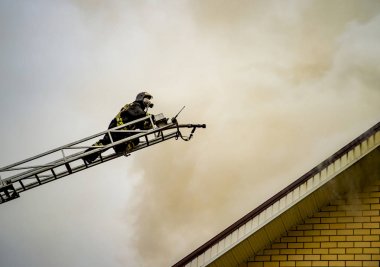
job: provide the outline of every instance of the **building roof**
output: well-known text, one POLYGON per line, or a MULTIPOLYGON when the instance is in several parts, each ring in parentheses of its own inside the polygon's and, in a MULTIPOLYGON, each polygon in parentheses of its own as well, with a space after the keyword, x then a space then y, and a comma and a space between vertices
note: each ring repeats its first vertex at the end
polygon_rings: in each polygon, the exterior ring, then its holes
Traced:
POLYGON ((236 266, 253 256, 272 242, 277 239, 293 226, 298 224, 316 212, 323 206, 327 205, 333 198, 350 190, 361 187, 365 183, 369 183, 369 177, 378 176, 380 163, 380 122, 375 125, 314 168, 237 221, 174 265, 172 267, 229 266, 236 266), (361 174, 364 169, 366 173, 364 180, 361 174), (349 176, 350 182, 346 182, 349 176))

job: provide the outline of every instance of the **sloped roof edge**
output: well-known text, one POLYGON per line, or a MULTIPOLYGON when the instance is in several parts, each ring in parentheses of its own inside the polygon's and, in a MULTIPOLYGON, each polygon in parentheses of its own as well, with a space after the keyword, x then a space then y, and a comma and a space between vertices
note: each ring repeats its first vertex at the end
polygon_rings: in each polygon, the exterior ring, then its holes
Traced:
POLYGON ((232 233, 267 209, 269 207, 284 197, 295 189, 309 180, 333 163, 338 159, 354 149, 364 141, 373 136, 378 132, 380 132, 380 121, 378 123, 359 136, 328 158, 299 178, 282 190, 263 203, 227 228, 204 244, 172 266, 174 267, 178 267, 187 265, 217 244, 222 240, 232 233))

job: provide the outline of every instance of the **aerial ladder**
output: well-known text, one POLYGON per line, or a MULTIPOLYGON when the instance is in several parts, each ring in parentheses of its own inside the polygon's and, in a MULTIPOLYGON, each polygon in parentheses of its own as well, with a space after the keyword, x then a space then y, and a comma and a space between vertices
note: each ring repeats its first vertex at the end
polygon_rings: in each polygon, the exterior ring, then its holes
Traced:
POLYGON ((0 168, 0 204, 10 201, 19 197, 20 193, 59 179, 66 176, 79 172, 103 163, 121 156, 128 156, 137 151, 171 139, 181 139, 188 142, 192 137, 196 129, 201 128, 206 128, 206 124, 179 124, 177 120, 178 113, 174 118, 168 119, 162 113, 157 115, 149 115, 145 117, 98 133, 68 144, 48 151, 7 166, 0 168), (115 146, 135 141, 139 140, 137 145, 123 153, 116 153, 113 149, 115 146), (108 135, 111 141, 108 145, 93 145, 93 141, 104 135, 108 135), (144 121, 149 121, 152 128, 145 130, 138 129, 134 130, 128 130, 136 127, 132 126, 144 121), (117 141, 112 139, 112 133, 118 132, 129 133, 127 137, 117 141), (96 153, 99 156, 94 161, 88 162, 85 157, 96 153), (183 135, 182 130, 191 133, 187 136, 183 135))

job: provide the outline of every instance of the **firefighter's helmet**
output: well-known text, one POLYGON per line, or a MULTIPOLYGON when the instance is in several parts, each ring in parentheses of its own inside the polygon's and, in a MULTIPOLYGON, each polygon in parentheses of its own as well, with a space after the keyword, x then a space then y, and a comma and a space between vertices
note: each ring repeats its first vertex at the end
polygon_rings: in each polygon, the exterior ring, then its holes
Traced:
POLYGON ((149 108, 153 107, 153 104, 150 100, 154 97, 152 95, 146 92, 142 92, 140 93, 136 96, 136 100, 134 101, 140 102, 146 107, 151 107, 149 108))
POLYGON ((147 92, 143 92, 139 93, 136 97, 136 101, 143 101, 144 98, 152 99, 153 97, 152 95, 147 92))

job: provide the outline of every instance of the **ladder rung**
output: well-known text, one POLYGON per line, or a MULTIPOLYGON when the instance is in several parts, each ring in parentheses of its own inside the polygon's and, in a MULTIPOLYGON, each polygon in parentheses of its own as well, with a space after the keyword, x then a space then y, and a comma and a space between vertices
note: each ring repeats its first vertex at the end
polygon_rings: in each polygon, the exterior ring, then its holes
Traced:
POLYGON ((26 189, 22 181, 23 180, 19 180, 20 185, 22 186, 23 190, 27 190, 26 189))
POLYGON ((51 169, 51 171, 55 179, 57 179, 56 172, 55 174, 54 169, 51 169))
POLYGON ((72 170, 70 165, 68 164, 70 163, 65 163, 65 165, 70 175, 71 173, 72 175, 72 170))
POLYGON ((35 178, 36 178, 40 186, 42 184, 37 174, 35 174, 35 178))

